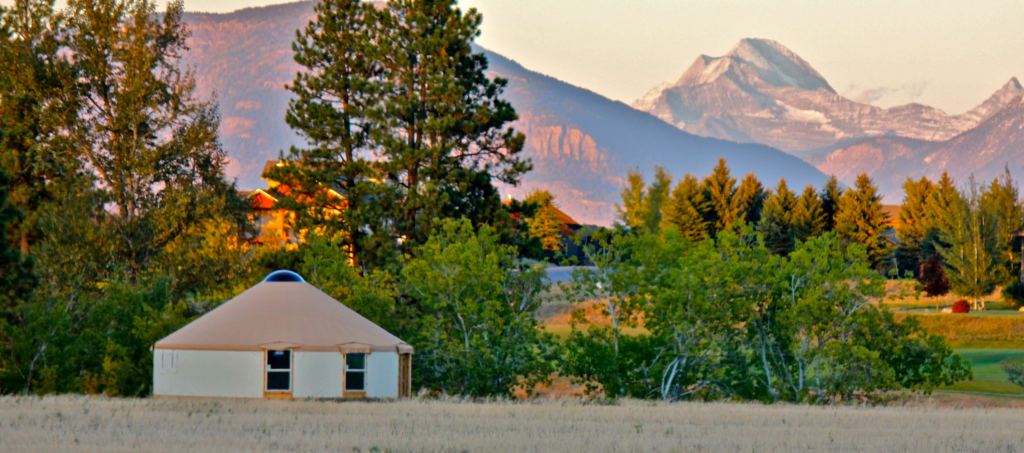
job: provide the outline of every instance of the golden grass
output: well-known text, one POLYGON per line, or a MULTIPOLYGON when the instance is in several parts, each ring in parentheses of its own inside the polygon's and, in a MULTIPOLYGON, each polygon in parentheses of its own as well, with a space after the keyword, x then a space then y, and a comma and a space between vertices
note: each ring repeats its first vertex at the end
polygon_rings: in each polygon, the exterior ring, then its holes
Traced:
POLYGON ((0 398, 0 452, 252 451, 443 452, 763 452, 814 451, 933 452, 1024 451, 1023 411, 998 408, 952 408, 926 402, 910 407, 814 407, 781 405, 624 402, 618 405, 607 406, 558 401, 523 403, 462 403, 455 401, 313 402, 113 399, 66 396, 54 398, 0 398))

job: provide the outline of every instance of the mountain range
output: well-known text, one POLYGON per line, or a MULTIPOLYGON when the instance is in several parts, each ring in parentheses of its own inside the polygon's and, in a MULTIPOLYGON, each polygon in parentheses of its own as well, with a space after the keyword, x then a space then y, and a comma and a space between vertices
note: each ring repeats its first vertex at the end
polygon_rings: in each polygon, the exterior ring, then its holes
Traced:
POLYGON ((699 56, 681 77, 654 88, 632 104, 634 108, 647 112, 680 129, 698 135, 742 142, 766 144, 805 158, 826 174, 834 174, 842 181, 850 185, 861 172, 873 177, 888 203, 899 203, 902 198, 902 185, 907 177, 938 177, 945 170, 962 183, 972 175, 982 180, 991 179, 1008 167, 1013 171, 1021 171, 1024 160, 1021 99, 1024 89, 1015 77, 986 100, 966 113, 949 115, 938 109, 915 103, 885 109, 851 100, 837 93, 823 76, 793 51, 774 41, 763 39, 743 39, 722 57, 699 56))
MULTIPOLYGON (((689 134, 627 105, 530 70, 492 51, 476 48, 488 56, 489 76, 506 78, 509 82, 504 96, 516 109, 520 118, 512 125, 527 135, 525 154, 533 160, 534 168, 518 187, 503 187, 503 192, 520 198, 533 189, 547 189, 555 195, 558 207, 582 223, 609 225, 614 221, 619 194, 628 170, 635 168, 651 175, 658 164, 680 179, 684 174, 707 175, 719 158, 725 158, 737 178, 753 171, 767 186, 784 177, 791 186, 823 185, 827 176, 801 159, 765 145, 739 143, 689 134)), ((193 68, 200 93, 216 93, 222 114, 221 139, 230 157, 229 173, 244 188, 262 187, 259 175, 265 161, 303 142, 283 121, 290 94, 284 89, 300 69, 292 60, 291 44, 295 31, 313 18, 312 1, 241 10, 230 14, 191 13, 185 16, 193 31, 184 61, 193 68)))
MULTIPOLYGON (((537 188, 552 191, 560 208, 581 223, 612 224, 627 170, 636 168, 650 175, 658 164, 676 176, 707 174, 718 159, 725 157, 737 178, 753 171, 767 187, 785 177, 790 186, 822 185, 829 173, 850 185, 861 172, 874 177, 886 203, 899 203, 903 198, 902 185, 907 177, 938 177, 944 170, 963 184, 971 175, 986 181, 1009 169, 1016 174, 1024 165, 1024 89, 1015 77, 969 112, 953 115, 919 103, 887 108, 860 103, 840 95, 819 72, 797 54, 776 41, 748 38, 739 41, 727 54, 719 57, 699 56, 681 76, 654 88, 630 106, 531 70, 499 54, 477 47, 490 60, 489 75, 509 80, 505 95, 520 116, 513 126, 527 135, 526 153, 535 166, 518 187, 501 187, 504 194, 520 197, 537 188)), ((285 87, 301 69, 292 59, 291 45, 296 31, 314 17, 311 1, 240 10, 229 14, 187 13, 192 32, 184 62, 193 68, 200 94, 216 94, 222 115, 221 140, 230 157, 229 174, 243 188, 263 187, 259 176, 265 162, 304 142, 283 120, 290 96, 285 87)))

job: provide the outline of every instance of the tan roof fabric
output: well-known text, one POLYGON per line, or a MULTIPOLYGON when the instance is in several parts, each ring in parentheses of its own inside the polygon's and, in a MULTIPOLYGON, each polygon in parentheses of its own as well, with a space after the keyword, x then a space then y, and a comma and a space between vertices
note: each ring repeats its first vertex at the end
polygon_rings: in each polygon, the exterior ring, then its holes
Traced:
POLYGON ((156 343, 155 349, 216 350, 237 350, 242 351, 288 349, 303 351, 337 351, 346 353, 380 351, 413 353, 411 346, 306 282, 262 282, 201 317, 156 343))

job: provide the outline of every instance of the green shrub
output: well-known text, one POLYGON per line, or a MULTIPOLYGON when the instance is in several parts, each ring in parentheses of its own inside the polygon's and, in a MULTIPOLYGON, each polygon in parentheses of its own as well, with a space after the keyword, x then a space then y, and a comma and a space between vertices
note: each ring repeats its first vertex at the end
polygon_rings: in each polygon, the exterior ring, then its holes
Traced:
POLYGON ((1002 290, 1002 295, 1004 300, 1018 308, 1024 306, 1024 283, 1019 281, 1015 281, 1007 286, 1002 290))
POLYGON ((1024 386, 1024 360, 1018 359, 1005 359, 1000 364, 1003 371, 1007 373, 1009 381, 1019 386, 1024 386))

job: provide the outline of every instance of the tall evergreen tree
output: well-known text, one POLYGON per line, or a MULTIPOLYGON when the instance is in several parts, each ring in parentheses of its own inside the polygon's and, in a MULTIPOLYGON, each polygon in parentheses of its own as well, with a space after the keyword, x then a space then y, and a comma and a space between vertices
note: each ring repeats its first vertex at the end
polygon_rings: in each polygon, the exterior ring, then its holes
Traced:
POLYGON ((695 240, 707 238, 707 223, 705 219, 707 205, 704 193, 695 177, 687 173, 672 191, 670 198, 664 209, 661 228, 676 228, 685 236, 695 240))
POLYGON ((527 220, 531 236, 540 239, 544 250, 557 251, 562 249, 561 234, 560 228, 562 221, 557 213, 553 195, 549 192, 545 190, 535 190, 525 198, 525 202, 536 204, 536 208, 532 217, 527 220))
POLYGON ((983 188, 980 200, 981 209, 995 215, 998 227, 997 237, 1001 275, 1005 278, 999 283, 1006 284, 1019 280, 1020 272, 1020 240, 1016 235, 1024 229, 1024 205, 1021 201, 1018 188, 1007 167, 1003 175, 993 180, 987 187, 983 188))
POLYGON ((838 212, 838 207, 844 191, 840 185, 835 175, 831 175, 824 188, 821 194, 822 202, 822 208, 825 218, 825 225, 826 231, 834 231, 836 228, 836 216, 838 212))
POLYGON ((666 172, 664 168, 660 165, 656 167, 655 179, 648 188, 643 209, 643 223, 646 230, 652 232, 656 232, 660 227, 662 221, 664 208, 668 202, 669 196, 672 189, 672 176, 666 172))
POLYGON ((881 270, 890 264, 892 245, 884 235, 888 228, 886 215, 882 209, 881 199, 873 182, 866 174, 861 174, 857 179, 855 187, 846 191, 841 198, 835 218, 836 226, 836 232, 845 240, 862 245, 866 249, 870 262, 875 269, 881 270))
POLYGON ((949 176, 947 172, 944 172, 938 181, 935 183, 930 200, 926 205, 926 221, 934 228, 938 230, 948 230, 952 226, 946 222, 951 218, 947 215, 951 210, 955 209, 962 200, 962 196, 957 188, 954 180, 949 176))
POLYGON ((920 273, 920 267, 924 262, 925 258, 924 243, 929 236, 929 232, 934 229, 928 213, 928 207, 935 189, 934 185, 927 178, 923 177, 919 180, 907 179, 903 186, 905 194, 904 200, 900 210, 897 225, 897 232, 900 242, 896 251, 898 260, 901 270, 912 270, 916 275, 920 273))
POLYGON ((725 159, 720 159, 710 175, 705 178, 702 185, 708 204, 707 215, 706 219, 710 229, 710 236, 715 237, 719 231, 732 227, 742 214, 740 200, 737 196, 736 179, 731 176, 725 159))
POLYGON ((788 255, 794 248, 797 231, 794 223, 794 219, 798 204, 797 199, 792 191, 788 189, 785 179, 782 179, 774 191, 769 194, 765 203, 761 221, 758 225, 758 231, 763 235, 766 247, 774 253, 781 255, 788 255))
POLYGON ((365 265, 380 265, 390 252, 390 233, 385 227, 386 216, 380 212, 378 187, 383 175, 375 165, 371 154, 375 147, 373 139, 380 122, 375 112, 384 95, 384 64, 380 50, 376 45, 382 36, 379 14, 373 5, 359 0, 327 0, 317 3, 314 9, 316 16, 297 36, 293 45, 295 61, 307 70, 298 73, 289 89, 296 96, 290 102, 285 121, 309 143, 309 148, 293 148, 287 158, 295 164, 275 166, 267 176, 288 188, 285 199, 279 205, 294 212, 294 227, 301 230, 315 228, 334 237, 350 251, 356 269, 361 269, 365 265))
POLYGON ((985 210, 981 205, 981 196, 978 185, 972 176, 965 194, 957 199, 951 209, 943 214, 941 238, 944 245, 938 246, 954 293, 962 297, 970 298, 975 309, 984 309, 984 297, 992 293, 1001 277, 999 262, 998 237, 998 220, 995 213, 985 210))
POLYGON ((621 193, 622 205, 616 205, 619 220, 626 226, 636 230, 643 228, 645 217, 644 209, 646 204, 647 194, 645 183, 643 176, 639 169, 632 169, 627 174, 627 184, 621 193))
POLYGON ((808 185, 796 202, 792 217, 792 222, 794 229, 795 237, 801 241, 807 241, 809 238, 817 236, 825 232, 825 214, 822 207, 822 203, 816 190, 813 186, 808 185))
POLYGON ((508 81, 487 76, 487 60, 483 53, 473 53, 472 42, 480 33, 481 15, 473 8, 464 14, 453 0, 392 0, 380 15, 380 34, 377 44, 383 66, 383 92, 377 112, 378 126, 373 134, 378 154, 377 164, 384 179, 382 209, 395 240, 401 239, 401 249, 411 252, 430 237, 437 219, 466 217, 475 225, 490 224, 504 240, 511 240, 517 230, 508 211, 503 208, 494 180, 516 186, 523 174, 532 168, 530 160, 521 156, 526 137, 508 125, 518 118, 512 105, 500 97, 508 81))
POLYGON ((761 183, 756 177, 752 171, 742 180, 736 194, 738 198, 741 211, 741 218, 748 224, 755 225, 759 222, 766 195, 765 191, 761 183))

